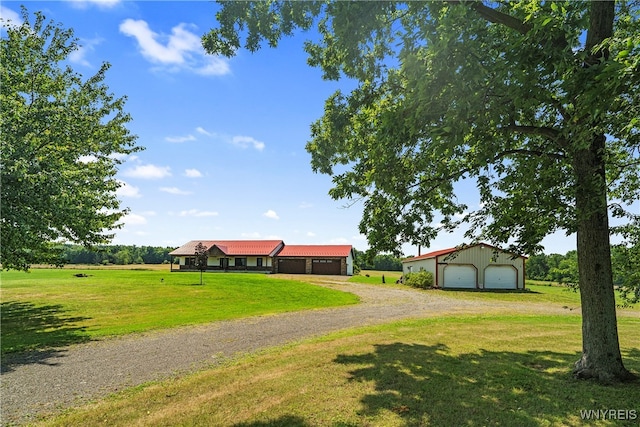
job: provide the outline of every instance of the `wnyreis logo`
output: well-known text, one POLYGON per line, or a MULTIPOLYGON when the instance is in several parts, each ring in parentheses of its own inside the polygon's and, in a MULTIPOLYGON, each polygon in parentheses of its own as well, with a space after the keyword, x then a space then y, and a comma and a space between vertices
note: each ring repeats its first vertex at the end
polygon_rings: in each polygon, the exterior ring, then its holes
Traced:
POLYGON ((589 410, 580 410, 580 416, 582 420, 608 420, 631 421, 638 419, 638 411, 634 409, 593 409, 589 410))

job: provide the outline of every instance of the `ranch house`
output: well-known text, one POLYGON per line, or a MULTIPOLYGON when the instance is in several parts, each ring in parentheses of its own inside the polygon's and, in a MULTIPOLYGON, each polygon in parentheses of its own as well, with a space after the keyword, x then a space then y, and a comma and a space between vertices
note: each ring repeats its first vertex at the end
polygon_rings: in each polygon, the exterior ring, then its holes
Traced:
POLYGON ((196 246, 201 242, 207 249, 208 254, 206 271, 235 271, 273 273, 347 275, 352 275, 355 257, 352 245, 287 245, 281 240, 193 240, 169 253, 172 258, 171 271, 197 271, 195 251, 196 246))
POLYGON ((172 258, 171 271, 174 271, 174 257, 178 259, 178 271, 190 271, 197 270, 195 252, 196 246, 201 242, 208 250, 207 271, 246 271, 271 272, 274 264, 274 256, 284 247, 284 242, 280 240, 193 240, 169 253, 172 258))

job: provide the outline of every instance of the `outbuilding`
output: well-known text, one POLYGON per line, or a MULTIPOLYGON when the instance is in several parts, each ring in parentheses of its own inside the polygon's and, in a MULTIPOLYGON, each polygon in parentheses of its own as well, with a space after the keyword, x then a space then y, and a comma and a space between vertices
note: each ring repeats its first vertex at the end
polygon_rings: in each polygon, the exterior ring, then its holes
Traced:
POLYGON ((482 289, 525 289, 525 263, 526 257, 506 251, 485 243, 479 243, 435 251, 403 260, 403 275, 423 270, 431 272, 434 276, 435 286, 443 288, 482 289))

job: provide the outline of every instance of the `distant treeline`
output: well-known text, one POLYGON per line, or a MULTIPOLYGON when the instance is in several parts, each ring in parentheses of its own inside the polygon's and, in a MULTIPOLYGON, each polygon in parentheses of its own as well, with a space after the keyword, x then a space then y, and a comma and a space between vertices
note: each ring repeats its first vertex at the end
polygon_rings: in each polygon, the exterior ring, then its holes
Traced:
POLYGON ((175 248, 165 247, 126 245, 111 245, 101 246, 91 249, 77 245, 63 245, 62 250, 62 257, 67 264, 116 264, 120 265, 139 264, 156 264, 171 263, 169 253, 175 248))
MULTIPOLYGON (((529 257, 526 263, 526 275, 528 279, 543 280, 564 283, 578 283, 578 274, 577 251, 571 250, 564 255, 556 254, 542 254, 529 257)), ((612 265, 614 276, 614 285, 628 284, 640 269, 640 266, 632 264, 633 260, 633 255, 637 254, 637 248, 631 248, 620 246, 611 246, 612 258, 612 265)))
POLYGON ((376 255, 371 262, 366 262, 365 252, 354 249, 356 260, 356 265, 362 270, 398 271, 402 271, 402 265, 401 258, 395 257, 392 255, 386 254, 376 255))

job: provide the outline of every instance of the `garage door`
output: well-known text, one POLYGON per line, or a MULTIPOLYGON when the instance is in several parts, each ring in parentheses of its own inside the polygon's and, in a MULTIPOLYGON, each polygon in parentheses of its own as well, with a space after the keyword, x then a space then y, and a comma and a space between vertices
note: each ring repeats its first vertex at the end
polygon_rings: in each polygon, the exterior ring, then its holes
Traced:
POLYGON ((476 288, 476 268, 470 265, 449 265, 444 268, 444 288, 476 288))
POLYGON ((485 282, 484 287, 487 289, 517 289, 517 272, 514 267, 505 265, 501 266, 495 265, 493 266, 488 266, 485 270, 485 282))
POLYGON ((306 274, 306 259, 279 259, 278 262, 278 273, 299 274, 306 274))
POLYGON ((314 259, 312 262, 312 274, 337 275, 341 275, 341 265, 340 260, 330 259, 314 259))

